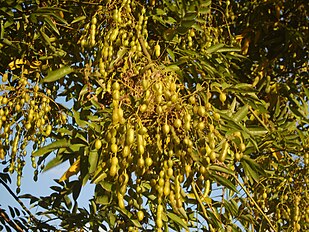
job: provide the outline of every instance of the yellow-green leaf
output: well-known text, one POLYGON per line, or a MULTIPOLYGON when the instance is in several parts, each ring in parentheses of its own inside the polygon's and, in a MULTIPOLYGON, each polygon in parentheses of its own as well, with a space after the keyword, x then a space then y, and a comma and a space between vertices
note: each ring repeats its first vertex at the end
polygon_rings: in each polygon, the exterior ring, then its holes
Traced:
POLYGON ((72 72, 73 72, 73 68, 72 68, 68 66, 63 66, 65 67, 62 67, 56 70, 49 72, 47 76, 43 79, 42 80, 41 82, 45 83, 48 82, 53 82, 60 79, 69 74, 72 72))
POLYGON ((66 180, 73 175, 77 174, 79 172, 80 168, 80 158, 78 158, 68 169, 62 176, 59 180, 59 182, 65 181, 66 180))

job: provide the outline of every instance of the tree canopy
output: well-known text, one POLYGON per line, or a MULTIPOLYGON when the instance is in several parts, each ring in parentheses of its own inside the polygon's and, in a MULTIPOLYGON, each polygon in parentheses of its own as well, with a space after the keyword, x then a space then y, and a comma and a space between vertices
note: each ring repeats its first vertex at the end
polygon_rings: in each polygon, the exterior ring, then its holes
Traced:
POLYGON ((309 111, 308 58, 308 8, 305 0, 263 0, 258 1, 234 0, 107 0, 103 1, 95 0, 7 0, 0 3, 0 74, 2 78, 0 89, 0 159, 3 160, 0 181, 22 206, 21 210, 10 208, 10 214, 0 207, 0 229, 30 230, 97 231, 101 230, 124 231, 242 231, 305 231, 309 229, 309 193, 308 186, 309 140, 308 133, 309 111), (56 179, 51 196, 34 196, 30 193, 21 195, 23 169, 25 165, 33 165, 35 181, 45 171, 55 168, 62 163, 70 163, 68 170, 56 179), (82 188, 88 184, 96 186, 88 209, 79 207, 79 195, 82 188), (21 203, 28 199, 33 206, 38 206, 41 210, 34 215, 21 203), (13 176, 17 181, 16 194, 12 192, 10 182, 13 176), (60 222, 54 226, 53 220, 60 222))

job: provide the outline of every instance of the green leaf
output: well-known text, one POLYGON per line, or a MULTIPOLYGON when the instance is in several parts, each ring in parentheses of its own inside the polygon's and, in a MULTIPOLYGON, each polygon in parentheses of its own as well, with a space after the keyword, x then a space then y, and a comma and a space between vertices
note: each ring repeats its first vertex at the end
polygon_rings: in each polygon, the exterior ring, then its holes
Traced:
POLYGON ((111 201, 110 197, 106 194, 105 195, 101 195, 96 197, 96 203, 104 205, 107 205, 111 203, 111 201))
POLYGON ((240 48, 232 47, 224 47, 220 48, 216 51, 219 52, 239 52, 242 50, 240 48))
MULTIPOLYGON (((265 175, 265 172, 263 168, 255 161, 248 156, 246 155, 244 155, 242 159, 242 165, 245 162, 249 166, 252 171, 257 173, 257 175, 256 174, 252 174, 256 176, 258 175, 265 175)), ((251 171, 249 170, 248 170, 249 172, 251 171)))
POLYGON ((43 170, 43 172, 45 172, 52 168, 53 168, 59 165, 63 162, 62 156, 61 155, 57 155, 56 157, 49 161, 43 170))
POLYGON ((249 105, 245 105, 239 109, 236 114, 233 115, 234 120, 237 122, 239 122, 247 116, 249 107, 247 106, 249 105))
POLYGON ((113 191, 112 190, 113 184, 109 182, 105 181, 101 181, 100 184, 102 188, 109 192, 113 191))
POLYGON ((222 166, 215 165, 211 165, 209 168, 210 170, 224 173, 233 175, 234 173, 233 171, 226 168, 222 166))
POLYGON ((80 21, 82 21, 86 19, 86 16, 81 16, 76 18, 70 23, 72 24, 76 23, 80 21))
POLYGON ((94 172, 96 170, 97 166, 98 159, 99 155, 97 150, 92 150, 94 151, 90 151, 88 159, 89 165, 89 172, 90 174, 94 172))
POLYGON ((40 32, 40 34, 46 43, 51 46, 51 41, 49 37, 45 34, 45 31, 44 33, 42 29, 38 32, 40 32))
POLYGON ((309 98, 309 92, 308 87, 307 89, 304 85, 303 87, 304 91, 307 97, 307 101, 309 98))
POLYGON ((219 175, 212 173, 210 176, 216 181, 220 184, 230 189, 235 192, 238 192, 235 185, 228 179, 219 175))
POLYGON ((206 48, 206 53, 210 53, 209 54, 216 52, 221 48, 224 47, 224 44, 219 43, 219 44, 214 45, 210 47, 207 49, 206 48))
POLYGON ((45 78, 41 80, 42 83, 53 82, 60 79, 74 71, 73 68, 72 68, 68 66, 63 66, 65 67, 62 67, 56 70, 49 72, 47 76, 45 78))
POLYGON ((247 128, 249 132, 253 137, 256 136, 266 136, 264 135, 268 133, 268 130, 264 128, 260 127, 247 127, 247 128))
POLYGON ((44 20, 56 34, 60 35, 59 31, 56 26, 52 21, 49 16, 45 16, 44 19, 44 20))
POLYGON ((175 55, 171 49, 167 48, 167 51, 173 62, 175 62, 175 55))
POLYGON ((169 65, 164 68, 165 71, 168 72, 175 72, 180 70, 180 69, 177 65, 173 64, 171 65, 169 65))
POLYGON ((97 184, 99 183, 107 177, 107 172, 106 174, 105 169, 104 171, 100 165, 95 172, 91 180, 91 183, 97 184))
POLYGON ((156 8, 155 12, 156 10, 156 15, 166 15, 166 12, 163 10, 159 8, 156 8))
POLYGON ((73 109, 72 109, 74 120, 75 118, 75 121, 77 124, 78 125, 81 127, 86 127, 88 123, 88 122, 81 119, 80 117, 80 113, 77 111, 73 109))
POLYGON ((42 147, 31 155, 35 156, 33 157, 42 156, 56 149, 63 148, 65 148, 70 147, 70 143, 69 141, 65 139, 60 139, 62 140, 58 140, 44 147, 42 147))
POLYGON ((179 225, 187 230, 188 230, 188 227, 186 223, 177 215, 171 212, 167 212, 167 216, 173 221, 177 223, 179 225))
POLYGON ((70 199, 68 195, 65 195, 63 196, 65 204, 68 209, 71 209, 72 207, 72 201, 70 199))

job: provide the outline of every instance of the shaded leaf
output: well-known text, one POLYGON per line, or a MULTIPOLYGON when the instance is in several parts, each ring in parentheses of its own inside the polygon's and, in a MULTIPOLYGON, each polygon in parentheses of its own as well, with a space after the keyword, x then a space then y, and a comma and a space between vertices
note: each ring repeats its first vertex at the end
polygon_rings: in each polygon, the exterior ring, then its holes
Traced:
POLYGON ((235 185, 228 179, 219 175, 212 173, 210 176, 216 181, 220 184, 230 189, 235 192, 238 192, 235 185))
POLYGON ((188 227, 186 223, 177 215, 171 212, 167 212, 167 216, 173 221, 177 223, 179 225, 187 230, 188 230, 188 227))

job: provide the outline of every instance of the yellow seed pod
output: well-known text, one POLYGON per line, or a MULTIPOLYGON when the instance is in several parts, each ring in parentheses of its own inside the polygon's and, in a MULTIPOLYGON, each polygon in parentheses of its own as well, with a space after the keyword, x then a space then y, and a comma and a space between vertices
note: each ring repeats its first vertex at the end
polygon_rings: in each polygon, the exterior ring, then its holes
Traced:
POLYGON ((134 140, 134 129, 132 128, 128 128, 126 134, 126 144, 129 145, 133 144, 134 140))
POLYGON ((161 218, 162 216, 161 217, 157 217, 156 222, 157 228, 160 229, 163 227, 163 222, 161 218))
POLYGON ((222 103, 223 105, 224 103, 225 102, 227 97, 225 93, 221 92, 219 96, 219 98, 222 103))
POLYGON ((119 108, 114 108, 112 116, 113 123, 115 123, 115 124, 119 122, 120 120, 118 109, 119 108))
POLYGON ((139 109, 140 111, 140 112, 144 113, 147 109, 147 105, 146 104, 142 104, 139 109))
POLYGON ((143 155, 145 151, 144 145, 140 144, 139 146, 138 144, 138 153, 141 155, 143 155))
POLYGON ((94 15, 94 17, 92 17, 91 24, 93 24, 93 25, 97 24, 97 19, 94 15))
POLYGON ((111 145, 111 150, 113 153, 117 153, 118 152, 118 148, 117 143, 116 145, 115 143, 111 145))
POLYGON ((128 157, 130 154, 131 153, 130 148, 129 146, 124 146, 123 150, 122 151, 122 156, 124 157, 128 157))
POLYGON ((145 160, 145 163, 147 167, 149 167, 153 164, 153 160, 149 157, 148 156, 145 160))
POLYGON ((102 143, 100 139, 96 139, 95 144, 95 149, 99 150, 102 146, 102 143))
POLYGON ((111 42, 115 41, 118 35, 119 31, 118 27, 116 28, 112 31, 112 32, 110 36, 110 41, 113 41, 111 42))
POLYGON ((170 128, 168 124, 164 124, 162 127, 162 130, 165 135, 166 135, 170 132, 170 128))
POLYGON ((5 154, 4 149, 1 148, 0 151, 0 160, 4 160, 5 158, 5 154))
POLYGON ((8 79, 8 73, 4 73, 2 77, 2 82, 6 82, 8 79))
POLYGON ((222 149, 220 154, 219 155, 218 159, 220 162, 224 162, 226 158, 227 153, 229 146, 229 145, 227 141, 225 141, 222 146, 222 149))
POLYGON ((180 128, 182 125, 182 121, 179 119, 175 119, 174 123, 173 124, 175 128, 180 128))
POLYGON ((210 160, 213 162, 215 162, 215 161, 217 157, 217 156, 216 152, 212 151, 209 155, 210 160))
POLYGON ((240 143, 239 148, 241 152, 244 152, 246 149, 246 145, 244 143, 240 143))
POLYGON ((208 178, 205 182, 205 188, 204 192, 203 197, 208 197, 209 196, 211 183, 209 179, 208 178))
POLYGON ((137 137, 137 146, 142 145, 144 145, 144 139, 142 135, 140 134, 138 134, 137 137))
POLYGON ((118 193, 117 196, 118 200, 118 204, 119 208, 124 209, 125 207, 123 196, 122 194, 118 193))
POLYGON ((164 189, 163 192, 164 196, 168 196, 170 193, 170 184, 169 180, 166 180, 164 185, 164 189))
POLYGON ((112 175, 112 177, 116 175, 117 173, 117 166, 116 165, 112 165, 110 168, 109 173, 111 177, 112 175))
POLYGON ((158 58, 160 55, 161 54, 160 49, 160 45, 158 44, 156 44, 154 48, 156 57, 158 58))
POLYGON ((137 162, 137 164, 139 168, 143 168, 145 165, 145 161, 143 157, 141 155, 137 162))
POLYGON ((144 214, 142 210, 139 210, 137 213, 137 217, 139 221, 142 221, 144 218, 144 214))

